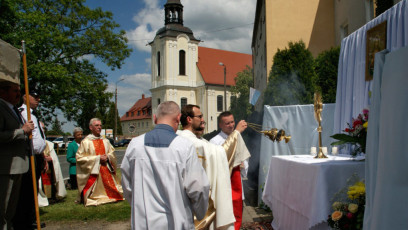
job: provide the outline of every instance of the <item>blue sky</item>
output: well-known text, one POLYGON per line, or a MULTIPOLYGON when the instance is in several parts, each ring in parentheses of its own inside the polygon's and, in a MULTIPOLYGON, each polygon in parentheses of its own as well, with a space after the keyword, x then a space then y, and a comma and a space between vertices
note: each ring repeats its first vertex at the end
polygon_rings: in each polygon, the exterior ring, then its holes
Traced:
MULTIPOLYGON (((168 0, 86 0, 85 5, 91 8, 101 7, 105 11, 109 11, 113 13, 113 20, 120 25, 120 29, 126 30, 126 35, 129 40, 128 44, 133 51, 130 57, 125 60, 122 68, 112 71, 107 66, 95 59, 92 59, 98 69, 100 69, 108 75, 107 79, 109 84, 108 91, 114 92, 115 88, 115 83, 121 78, 125 79, 117 84, 118 92, 118 107, 119 115, 122 116, 144 93, 146 97, 152 96, 149 90, 151 85, 150 78, 151 69, 150 60, 150 47, 146 43, 153 41, 156 31, 164 26, 164 5, 168 0)), ((251 43, 256 4, 256 0, 180 0, 183 5, 184 26, 191 28, 195 37, 201 40, 200 46, 251 54, 251 43)), ((68 123, 63 126, 64 130, 70 132, 74 124, 68 123)))

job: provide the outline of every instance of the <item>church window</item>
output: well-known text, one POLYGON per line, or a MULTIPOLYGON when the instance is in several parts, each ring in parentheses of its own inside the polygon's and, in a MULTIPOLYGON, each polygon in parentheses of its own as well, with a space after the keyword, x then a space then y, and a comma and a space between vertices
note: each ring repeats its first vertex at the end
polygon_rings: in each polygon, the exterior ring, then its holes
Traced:
POLYGON ((186 75, 185 66, 186 66, 185 63, 186 62, 185 57, 185 52, 184 50, 180 50, 179 53, 179 75, 186 75))
POLYGON ((218 112, 222 112, 223 110, 223 97, 222 95, 218 95, 217 98, 217 110, 218 112))
POLYGON ((160 76, 161 75, 160 70, 161 70, 160 59, 160 52, 157 52, 157 76, 160 76))
POLYGON ((182 108, 187 105, 187 98, 183 97, 182 99, 181 97, 181 103, 180 101, 181 108, 182 108))

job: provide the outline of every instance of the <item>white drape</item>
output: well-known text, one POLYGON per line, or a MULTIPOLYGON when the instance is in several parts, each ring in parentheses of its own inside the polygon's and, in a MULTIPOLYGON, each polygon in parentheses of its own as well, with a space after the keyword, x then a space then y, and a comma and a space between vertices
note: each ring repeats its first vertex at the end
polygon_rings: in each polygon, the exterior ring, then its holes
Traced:
MULTIPOLYGON (((282 129, 286 131, 286 135, 292 135, 291 139, 287 144, 283 141, 279 142, 273 142, 265 136, 262 137, 261 142, 259 166, 259 177, 258 182, 261 187, 264 184, 269 168, 271 157, 279 155, 291 155, 310 154, 310 147, 318 147, 318 134, 317 130, 318 124, 314 117, 314 109, 313 105, 270 106, 265 105, 264 109, 263 126, 263 130, 268 130, 272 128, 282 129)), ((335 140, 329 137, 333 134, 333 122, 334 104, 324 104, 322 114, 322 144, 327 147, 330 153, 330 144, 335 140)), ((258 202, 261 202, 262 190, 258 188, 258 202)))
POLYGON ((392 51, 408 45, 408 4, 407 0, 403 0, 350 35, 342 40, 339 60, 336 102, 334 117, 334 133, 341 133, 346 127, 347 123, 351 122, 352 117, 355 117, 362 112, 362 110, 370 105, 369 91, 371 91, 372 85, 372 81, 368 82, 365 81, 366 45, 366 31, 387 20, 387 49, 392 51))
POLYGON ((385 229, 408 229, 408 201, 407 197, 408 191, 408 182, 407 178, 408 172, 408 157, 407 153, 408 145, 406 132, 408 129, 407 115, 408 111, 408 91, 405 89, 408 84, 408 46, 389 53, 384 52, 376 55, 375 75, 373 91, 374 96, 372 105, 373 109, 371 112, 368 125, 366 181, 366 207, 364 223, 364 229, 376 230, 385 229))

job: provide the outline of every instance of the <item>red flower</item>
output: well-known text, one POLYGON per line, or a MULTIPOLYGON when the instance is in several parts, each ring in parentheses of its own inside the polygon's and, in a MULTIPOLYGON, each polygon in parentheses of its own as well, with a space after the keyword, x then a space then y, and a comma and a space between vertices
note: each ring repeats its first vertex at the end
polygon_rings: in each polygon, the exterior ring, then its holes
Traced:
POLYGON ((347 218, 352 219, 353 218, 353 214, 349 212, 346 214, 346 216, 347 218))
POLYGON ((353 128, 354 128, 359 125, 362 125, 364 123, 360 120, 354 120, 353 123, 353 128))

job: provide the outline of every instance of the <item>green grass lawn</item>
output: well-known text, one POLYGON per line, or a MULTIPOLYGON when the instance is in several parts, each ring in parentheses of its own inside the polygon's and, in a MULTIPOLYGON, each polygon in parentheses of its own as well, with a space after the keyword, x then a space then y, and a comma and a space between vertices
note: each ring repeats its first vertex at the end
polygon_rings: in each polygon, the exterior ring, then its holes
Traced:
MULTIPOLYGON (((123 201, 95 206, 86 207, 82 204, 75 203, 78 194, 78 190, 67 190, 67 197, 64 199, 58 202, 45 207, 40 208, 40 215, 41 221, 81 221, 102 220, 111 222, 114 221, 121 221, 130 220, 131 210, 130 206, 127 201, 123 201)), ((119 175, 121 170, 118 170, 119 175)))
POLYGON ((121 221, 130 220, 131 209, 127 201, 123 201, 114 203, 104 204, 103 205, 86 207, 82 204, 75 203, 78 191, 76 190, 67 190, 67 197, 63 200, 45 207, 40 208, 40 217, 42 221, 71 221, 75 220, 80 221, 101 220, 110 221, 121 221))

